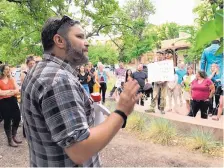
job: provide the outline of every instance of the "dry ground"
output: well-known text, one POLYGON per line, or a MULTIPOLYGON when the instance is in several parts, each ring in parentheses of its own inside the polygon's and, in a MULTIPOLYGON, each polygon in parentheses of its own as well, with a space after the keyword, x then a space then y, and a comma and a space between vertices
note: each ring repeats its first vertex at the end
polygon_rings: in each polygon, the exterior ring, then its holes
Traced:
MULTIPOLYGON (((142 141, 138 139, 133 135, 129 133, 128 134, 125 130, 121 130, 105 149, 101 153, 101 157, 103 166, 108 167, 136 167, 134 166, 143 167, 162 167, 160 166, 169 167, 223 167, 223 162, 222 158, 216 158, 209 156, 203 155, 199 153, 188 151, 179 147, 169 147, 142 141)), ((24 140, 22 145, 17 148, 12 148, 7 145, 6 139, 5 135, 3 131, 3 126, 1 122, 0 127, 0 167, 29 167, 28 150, 26 141, 24 140)), ((21 126, 18 134, 21 136, 21 126)))

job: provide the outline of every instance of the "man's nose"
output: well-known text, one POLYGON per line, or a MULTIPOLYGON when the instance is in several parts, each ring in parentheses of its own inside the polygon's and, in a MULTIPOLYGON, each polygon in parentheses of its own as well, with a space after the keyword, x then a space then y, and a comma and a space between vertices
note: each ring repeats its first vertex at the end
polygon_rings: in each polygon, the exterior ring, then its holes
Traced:
POLYGON ((87 40, 85 40, 84 45, 87 47, 89 47, 89 44, 87 40))

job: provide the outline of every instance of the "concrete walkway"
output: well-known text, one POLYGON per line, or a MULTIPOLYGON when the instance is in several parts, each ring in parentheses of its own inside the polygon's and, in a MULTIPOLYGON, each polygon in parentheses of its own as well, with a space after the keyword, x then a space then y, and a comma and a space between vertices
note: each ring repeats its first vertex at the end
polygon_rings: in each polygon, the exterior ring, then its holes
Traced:
POLYGON ((135 107, 135 111, 143 112, 151 116, 156 118, 160 117, 165 118, 171 120, 178 125, 178 128, 183 131, 188 131, 196 127, 201 128, 205 130, 209 130, 213 132, 215 135, 216 139, 222 140, 223 138, 223 115, 219 121, 216 121, 212 120, 212 117, 208 117, 208 119, 201 119, 200 114, 200 112, 199 111, 196 117, 191 117, 187 116, 188 112, 184 103, 182 107, 179 107, 181 106, 175 107, 177 112, 167 112, 166 108, 165 110, 165 114, 161 114, 157 107, 156 108, 155 113, 146 113, 145 110, 149 109, 149 108, 151 101, 152 100, 149 100, 145 101, 145 106, 136 105, 135 107))

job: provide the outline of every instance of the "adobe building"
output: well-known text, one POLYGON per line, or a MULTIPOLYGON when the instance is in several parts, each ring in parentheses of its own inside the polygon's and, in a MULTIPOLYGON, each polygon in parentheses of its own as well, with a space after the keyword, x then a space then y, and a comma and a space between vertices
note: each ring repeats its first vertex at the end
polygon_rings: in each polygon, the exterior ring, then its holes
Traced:
POLYGON ((164 52, 167 50, 171 51, 173 55, 174 66, 177 66, 179 63, 184 62, 184 52, 177 52, 182 50, 182 51, 186 50, 190 48, 190 44, 186 39, 191 36, 190 35, 186 33, 180 32, 179 34, 179 38, 172 39, 166 40, 161 41, 161 49, 156 50, 148 52, 142 55, 137 59, 133 59, 131 63, 136 65, 140 63, 147 64, 156 60, 156 52, 164 52))

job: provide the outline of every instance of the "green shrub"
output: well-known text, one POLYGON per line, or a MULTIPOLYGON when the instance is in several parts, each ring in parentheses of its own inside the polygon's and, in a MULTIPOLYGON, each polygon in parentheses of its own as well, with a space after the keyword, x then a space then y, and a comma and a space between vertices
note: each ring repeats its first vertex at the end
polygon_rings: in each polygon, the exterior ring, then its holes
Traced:
POLYGON ((177 133, 176 129, 172 123, 169 120, 161 118, 155 118, 157 119, 152 119, 150 125, 148 132, 149 132, 149 136, 154 142, 164 144, 162 145, 167 145, 171 144, 172 140, 173 140, 177 133))
POLYGON ((127 128, 130 130, 142 132, 146 130, 146 116, 142 113, 137 112, 133 112, 128 118, 127 124, 127 128))
POLYGON ((194 129, 193 131, 192 129, 191 135, 192 141, 190 145, 191 145, 193 149, 198 150, 200 150, 205 153, 208 153, 215 148, 216 144, 215 139, 214 141, 213 135, 211 131, 207 131, 200 129, 194 129))

